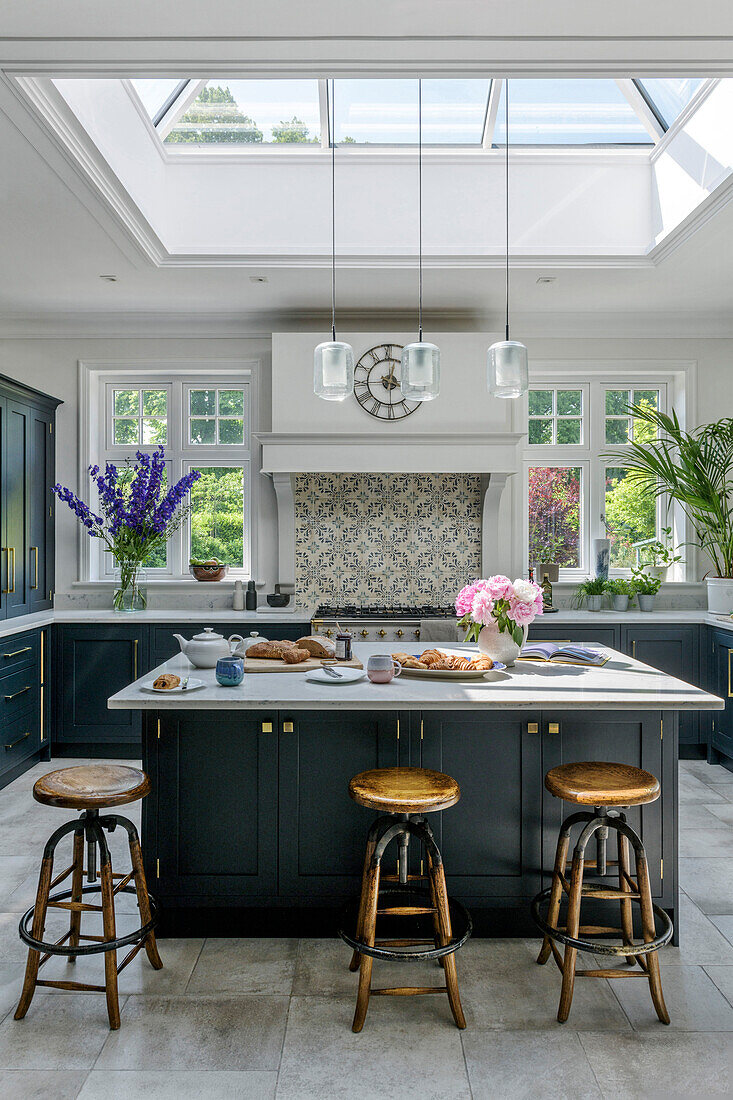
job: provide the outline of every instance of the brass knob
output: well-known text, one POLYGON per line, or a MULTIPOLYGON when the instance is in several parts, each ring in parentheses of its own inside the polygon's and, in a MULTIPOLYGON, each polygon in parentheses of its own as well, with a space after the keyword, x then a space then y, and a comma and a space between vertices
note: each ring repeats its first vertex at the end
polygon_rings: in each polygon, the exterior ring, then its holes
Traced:
POLYGON ((383 628, 378 631, 380 638, 384 638, 386 636, 386 632, 383 628))
POLYGON ((404 631, 401 629, 397 629, 396 634, 397 638, 400 639, 403 637, 404 631))
POLYGON ((330 628, 326 630, 325 629, 324 635, 329 638, 331 638, 333 633, 333 632, 330 628))
POLYGON ((360 630, 360 635, 363 639, 364 638, 368 637, 368 631, 364 629, 360 630))
POLYGON ((418 628, 413 631, 415 638, 419 640, 420 636, 420 628, 418 628))
POLYGON ((283 733, 292 733, 294 730, 294 723, 291 721, 285 721, 283 724, 283 733))
POLYGON ((548 724, 548 733, 551 735, 557 735, 560 731, 559 723, 552 722, 548 724))

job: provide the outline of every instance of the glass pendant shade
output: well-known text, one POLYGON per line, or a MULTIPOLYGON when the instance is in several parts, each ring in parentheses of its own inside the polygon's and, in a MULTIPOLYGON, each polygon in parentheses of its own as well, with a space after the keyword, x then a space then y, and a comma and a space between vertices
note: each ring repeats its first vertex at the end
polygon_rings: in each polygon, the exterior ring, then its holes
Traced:
POLYGON ((411 400, 428 401, 438 397, 440 389, 440 350, 436 345, 420 341, 404 346, 401 355, 401 365, 400 388, 403 396, 411 400))
POLYGON ((527 392, 529 387, 528 358, 527 348, 519 342, 507 340, 495 343, 488 349, 487 364, 487 379, 489 394, 494 397, 503 398, 516 398, 527 392))
POLYGON ((314 393, 325 400, 342 401, 349 397, 353 391, 354 383, 354 353, 351 345, 338 341, 328 341, 318 345, 314 352, 314 393))

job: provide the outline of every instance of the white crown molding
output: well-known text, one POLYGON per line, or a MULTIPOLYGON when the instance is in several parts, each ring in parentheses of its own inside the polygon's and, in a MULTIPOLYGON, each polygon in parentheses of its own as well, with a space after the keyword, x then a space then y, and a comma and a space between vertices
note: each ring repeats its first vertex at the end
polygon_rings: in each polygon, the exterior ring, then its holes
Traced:
POLYGON ((657 266, 679 249, 724 208, 733 198, 733 173, 731 173, 683 220, 649 250, 647 257, 653 265, 657 266))

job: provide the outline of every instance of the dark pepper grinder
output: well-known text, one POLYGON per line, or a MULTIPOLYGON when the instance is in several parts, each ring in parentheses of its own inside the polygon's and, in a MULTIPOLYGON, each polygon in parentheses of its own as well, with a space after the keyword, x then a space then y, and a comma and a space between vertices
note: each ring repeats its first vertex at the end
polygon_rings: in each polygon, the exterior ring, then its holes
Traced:
POLYGON ((247 584, 247 588, 245 596, 245 609, 249 611, 257 610, 258 599, 254 580, 249 580, 247 584))

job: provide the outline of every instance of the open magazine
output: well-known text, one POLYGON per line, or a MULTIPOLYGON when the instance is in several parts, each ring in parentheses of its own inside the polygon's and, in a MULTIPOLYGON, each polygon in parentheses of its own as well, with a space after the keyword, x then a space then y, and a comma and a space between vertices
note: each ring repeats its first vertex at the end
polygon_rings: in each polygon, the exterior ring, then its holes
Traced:
POLYGON ((550 642, 531 642, 524 645, 518 660, 533 660, 593 667, 602 667, 610 659, 608 654, 584 647, 568 644, 561 644, 550 642))

